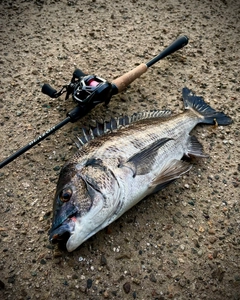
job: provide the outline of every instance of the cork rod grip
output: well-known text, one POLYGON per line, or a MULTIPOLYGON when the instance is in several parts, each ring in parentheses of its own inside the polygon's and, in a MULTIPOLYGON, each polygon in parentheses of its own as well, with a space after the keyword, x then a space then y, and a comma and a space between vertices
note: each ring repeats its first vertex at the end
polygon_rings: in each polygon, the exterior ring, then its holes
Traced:
POLYGON ((116 79, 111 82, 118 88, 118 92, 120 92, 122 91, 130 84, 136 79, 146 72, 148 68, 146 64, 143 63, 141 64, 132 70, 128 72, 116 79))

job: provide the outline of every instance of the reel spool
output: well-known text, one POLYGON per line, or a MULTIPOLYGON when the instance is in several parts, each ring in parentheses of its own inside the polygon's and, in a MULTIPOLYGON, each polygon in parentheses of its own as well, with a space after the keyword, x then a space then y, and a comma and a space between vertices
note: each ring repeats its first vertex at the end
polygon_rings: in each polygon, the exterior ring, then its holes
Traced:
POLYGON ((74 86, 72 94, 73 100, 77 102, 79 104, 86 104, 92 102, 90 103, 97 104, 103 102, 105 102, 105 104, 108 104, 110 100, 112 93, 112 84, 111 84, 107 81, 97 76, 93 75, 83 76, 74 86))

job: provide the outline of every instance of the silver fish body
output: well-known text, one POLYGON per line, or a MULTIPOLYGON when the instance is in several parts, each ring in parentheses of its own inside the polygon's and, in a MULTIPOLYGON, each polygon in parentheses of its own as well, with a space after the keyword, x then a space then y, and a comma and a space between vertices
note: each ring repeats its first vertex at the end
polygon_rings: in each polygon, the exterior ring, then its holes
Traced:
POLYGON ((57 242, 61 240, 66 241, 66 247, 68 251, 73 251, 91 236, 111 223, 133 206, 148 195, 157 192, 189 170, 191 165, 181 160, 184 155, 191 156, 206 157, 202 150, 202 146, 195 137, 189 135, 190 131, 199 123, 227 125, 231 123, 231 118, 220 112, 217 112, 204 102, 202 98, 194 95, 189 89, 183 88, 183 99, 186 110, 181 114, 171 117, 169 111, 155 111, 147 113, 135 114, 130 117, 123 117, 116 120, 114 119, 87 130, 83 130, 83 135, 78 142, 79 149, 61 170, 54 201, 52 227, 50 231, 50 241, 57 242))

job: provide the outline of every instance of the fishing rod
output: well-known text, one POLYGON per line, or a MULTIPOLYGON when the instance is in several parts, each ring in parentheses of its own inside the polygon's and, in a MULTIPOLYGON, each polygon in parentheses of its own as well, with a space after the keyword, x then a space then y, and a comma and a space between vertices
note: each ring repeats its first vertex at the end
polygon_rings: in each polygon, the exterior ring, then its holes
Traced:
POLYGON ((182 48, 188 44, 188 36, 181 36, 175 40, 175 41, 147 63, 142 63, 138 66, 114 80, 110 84, 107 80, 95 75, 88 75, 82 72, 80 69, 76 69, 73 74, 71 81, 68 85, 64 85, 60 91, 58 92, 48 84, 43 84, 42 88, 42 92, 52 98, 57 98, 64 93, 66 93, 65 101, 71 95, 73 99, 78 105, 68 113, 65 119, 45 132, 11 155, 1 162, 0 163, 0 169, 27 151, 47 137, 71 121, 72 124, 84 116, 97 105, 104 102, 107 105, 110 101, 111 97, 121 92, 130 84, 148 70, 148 68, 160 60, 182 48))

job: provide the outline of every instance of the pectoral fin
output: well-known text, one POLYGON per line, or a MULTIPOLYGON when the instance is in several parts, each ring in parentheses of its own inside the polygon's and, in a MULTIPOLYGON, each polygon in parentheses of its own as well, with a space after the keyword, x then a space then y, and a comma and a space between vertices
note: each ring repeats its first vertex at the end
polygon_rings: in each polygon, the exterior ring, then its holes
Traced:
POLYGON ((163 138, 154 142, 137 153, 131 157, 124 163, 119 166, 120 167, 126 167, 130 168, 133 172, 133 178, 137 175, 143 175, 149 172, 151 168, 155 161, 155 158, 160 147, 161 147, 166 143, 171 140, 173 140, 170 138, 163 138))
POLYGON ((189 164, 181 160, 173 160, 165 169, 161 174, 154 179, 151 184, 150 187, 152 189, 152 193, 154 193, 164 188, 169 184, 174 181, 178 178, 183 174, 190 170, 192 166, 189 164))

